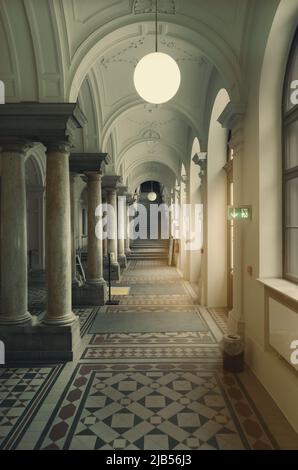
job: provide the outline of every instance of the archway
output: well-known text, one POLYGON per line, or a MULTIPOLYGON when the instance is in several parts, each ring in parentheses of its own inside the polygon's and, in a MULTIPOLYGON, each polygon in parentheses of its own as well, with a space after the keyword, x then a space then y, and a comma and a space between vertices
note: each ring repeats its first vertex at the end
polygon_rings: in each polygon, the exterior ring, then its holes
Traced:
POLYGON ((37 158, 31 153, 27 158, 25 164, 26 184, 27 206, 27 239, 28 267, 29 271, 45 270, 45 222, 44 217, 45 213, 44 206, 44 182, 43 171, 37 158))
POLYGON ((197 284, 200 282, 201 274, 202 243, 203 241, 202 237, 203 233, 202 220, 202 212, 198 207, 202 205, 201 182, 199 176, 199 168, 193 160, 193 156, 200 154, 201 149, 199 141, 197 137, 194 138, 191 153, 189 178, 190 192, 191 216, 191 240, 192 246, 189 271, 190 282, 197 284), (201 217, 199 218, 200 213, 201 217))

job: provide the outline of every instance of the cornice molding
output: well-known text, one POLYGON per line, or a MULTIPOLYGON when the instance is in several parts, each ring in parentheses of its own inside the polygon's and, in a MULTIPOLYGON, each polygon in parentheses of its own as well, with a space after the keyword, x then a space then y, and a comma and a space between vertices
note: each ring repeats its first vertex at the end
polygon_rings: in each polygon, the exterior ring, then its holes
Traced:
POLYGON ((73 133, 75 129, 83 127, 86 124, 87 120, 79 107, 76 103, 25 103, 10 103, 0 106, 0 142, 4 140, 23 139, 32 142, 40 142, 53 151, 69 151, 73 143, 73 133), (58 147, 62 144, 63 148, 58 147))
POLYGON ((106 153, 72 153, 70 157, 70 162, 69 164, 70 168, 70 172, 79 174, 94 173, 99 173, 103 171, 105 166, 111 162, 110 156, 106 153))

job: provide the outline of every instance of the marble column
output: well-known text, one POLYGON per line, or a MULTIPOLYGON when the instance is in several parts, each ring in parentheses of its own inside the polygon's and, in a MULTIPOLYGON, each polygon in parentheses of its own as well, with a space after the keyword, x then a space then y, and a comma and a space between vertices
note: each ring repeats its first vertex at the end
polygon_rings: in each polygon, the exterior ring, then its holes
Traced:
POLYGON ((27 312, 28 304, 27 253, 26 199, 25 176, 25 154, 29 147, 26 142, 16 142, 8 144, 1 144, 2 150, 1 156, 2 164, 1 207, 1 226, 2 230, 1 243, 1 303, 0 324, 9 326, 26 324, 31 321, 31 315, 27 312))
POLYGON ((126 256, 129 256, 131 254, 130 239, 130 219, 131 219, 129 215, 129 202, 127 201, 125 213, 125 252, 126 256))
POLYGON ((125 232, 125 221, 126 201, 126 197, 124 196, 119 196, 118 199, 117 215, 118 219, 118 261, 120 265, 120 267, 125 268, 127 265, 127 261, 125 251, 125 241, 126 237, 125 232))
POLYGON ((75 184, 77 176, 77 173, 70 173, 70 194, 71 216, 71 248, 72 270, 72 287, 81 285, 77 278, 76 261, 76 238, 77 216, 78 210, 76 202, 75 193, 75 184))
POLYGON ((98 206, 102 204, 101 183, 101 173, 90 172, 92 173, 86 173, 88 179, 87 181, 88 203, 88 256, 87 279, 88 284, 95 287, 100 290, 102 299, 106 299, 106 283, 103 278, 103 257, 102 238, 97 236, 96 232, 102 236, 102 216, 96 216, 96 210, 98 206))
POLYGON ((43 323, 54 325, 66 325, 70 324, 76 320, 76 316, 72 313, 72 296, 71 287, 72 283, 71 252, 71 227, 70 204, 69 158, 70 150, 70 144, 62 142, 55 145, 52 144, 47 146, 47 162, 46 201, 46 229, 47 241, 46 245, 47 255, 47 287, 48 291, 47 310, 43 323))
POLYGON ((117 192, 116 188, 106 188, 107 204, 113 209, 108 212, 109 224, 109 235, 107 243, 108 252, 111 256, 112 276, 113 280, 120 280, 120 266, 118 262, 118 244, 117 239, 118 241, 117 226, 117 192))
MULTIPOLYGON (((108 246, 107 237, 104 237, 103 240, 103 256, 104 264, 106 264, 108 255, 108 246)), ((106 204, 107 202, 107 200, 105 191, 102 191, 102 200, 103 204, 106 204)))

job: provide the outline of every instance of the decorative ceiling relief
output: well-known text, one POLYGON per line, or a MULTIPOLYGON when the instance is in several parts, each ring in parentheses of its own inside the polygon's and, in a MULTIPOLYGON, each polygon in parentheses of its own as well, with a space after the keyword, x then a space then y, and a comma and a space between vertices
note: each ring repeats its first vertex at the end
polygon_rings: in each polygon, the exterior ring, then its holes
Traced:
POLYGON ((155 153, 160 142, 161 137, 159 133, 153 129, 151 128, 149 129, 147 129, 142 132, 142 138, 147 142, 148 148, 148 152, 149 154, 153 154, 155 153))
POLYGON ((140 39, 133 41, 130 42, 127 46, 123 48, 119 51, 112 55, 107 57, 103 57, 100 61, 100 64, 107 70, 109 65, 110 65, 114 63, 127 63, 132 64, 135 68, 139 60, 136 58, 125 58, 124 55, 134 49, 138 49, 144 45, 145 37, 141 37, 140 39))
POLYGON ((142 137, 144 140, 153 141, 159 141, 161 137, 159 133, 152 129, 147 129, 142 132, 142 137))
POLYGON ((156 120, 158 119, 140 121, 132 118, 126 118, 128 121, 139 126, 146 127, 150 126, 150 128, 155 127, 159 127, 167 125, 172 124, 178 120, 178 117, 175 116, 171 118, 166 120, 156 120))
POLYGON ((175 41, 169 40, 166 38, 161 38, 160 40, 160 44, 166 48, 170 50, 174 51, 181 55, 181 57, 177 57, 175 54, 175 58, 176 62, 195 62, 200 66, 206 65, 206 61, 203 57, 194 55, 190 52, 185 49, 178 46, 175 41))
MULTIPOLYGON (((151 37, 142 36, 138 39, 133 40, 124 47, 115 51, 115 52, 102 58, 99 63, 107 71, 112 64, 131 64, 135 69, 143 53, 144 49, 149 48, 152 41, 151 37)), ((178 45, 176 41, 171 40, 165 36, 160 36, 159 43, 161 52, 167 52, 179 63, 197 63, 200 67, 205 65, 207 63, 204 57, 193 54, 185 48, 178 45)))
MULTIPOLYGON (((156 9, 156 4, 155 0, 134 0, 133 6, 133 10, 134 14, 155 13, 156 9)), ((175 14, 176 12, 175 1, 173 0, 159 0, 158 5, 158 13, 169 14, 175 14)))

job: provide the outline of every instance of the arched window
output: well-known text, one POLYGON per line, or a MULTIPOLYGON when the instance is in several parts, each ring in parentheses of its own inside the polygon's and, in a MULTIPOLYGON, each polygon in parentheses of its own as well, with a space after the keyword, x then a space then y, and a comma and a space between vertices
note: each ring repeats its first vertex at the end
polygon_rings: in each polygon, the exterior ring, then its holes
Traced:
POLYGON ((298 284, 298 29, 297 29, 289 57, 286 74, 284 88, 283 111, 283 200, 284 204, 283 213, 283 264, 284 278, 285 278, 298 284))

